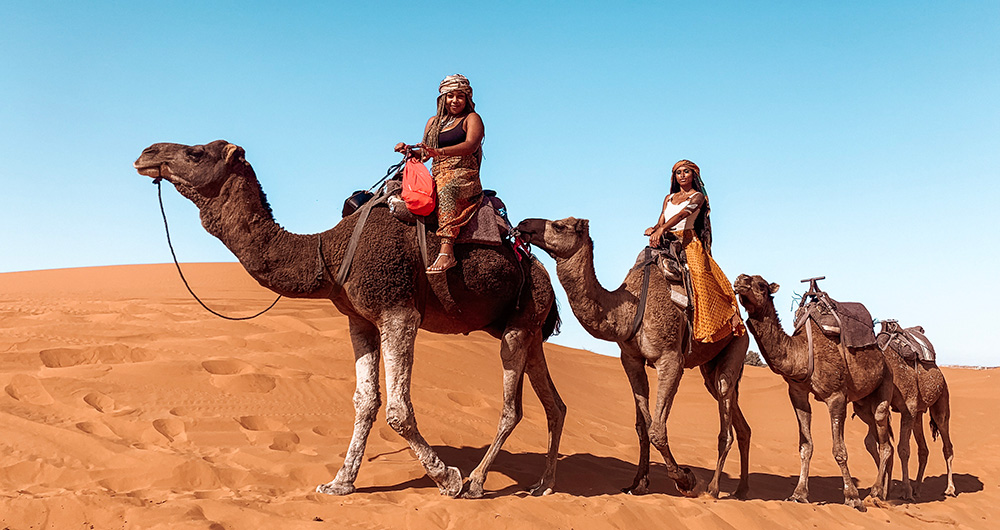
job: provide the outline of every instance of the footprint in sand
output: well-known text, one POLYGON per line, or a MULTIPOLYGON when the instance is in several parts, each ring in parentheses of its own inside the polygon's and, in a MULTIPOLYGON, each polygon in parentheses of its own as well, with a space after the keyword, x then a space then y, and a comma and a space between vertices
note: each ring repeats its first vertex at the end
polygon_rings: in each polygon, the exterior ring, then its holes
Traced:
POLYGON ((58 368, 74 366, 85 364, 115 364, 141 362, 153 360, 156 355, 143 349, 130 347, 123 344, 112 344, 92 347, 76 348, 58 348, 39 351, 39 357, 45 366, 51 368, 58 368))
POLYGON ((251 371, 252 365, 241 360, 232 358, 207 360, 202 363, 203 369, 209 373, 215 375, 233 375, 245 373, 251 371))
POLYGON ((99 412, 105 413, 108 412, 113 412, 115 409, 115 403, 113 399, 105 395, 98 392, 92 392, 83 397, 83 401, 99 412))
POLYGON ((23 374, 17 374, 12 377, 10 382, 5 389, 8 395, 17 400, 29 404, 42 406, 51 405, 55 401, 37 378, 23 374))
POLYGON ((244 416, 235 420, 244 428, 251 431, 273 431, 282 429, 284 426, 276 420, 261 416, 244 416))
POLYGON ((270 449, 280 451, 290 452, 295 451, 300 439, 294 432, 282 432, 275 435, 273 443, 269 447, 270 449))
POLYGON ((218 388, 228 393, 267 393, 274 389, 277 381, 275 377, 267 374, 251 373, 253 366, 241 360, 229 358, 204 361, 201 366, 212 375, 211 383, 218 388))
POLYGON ((118 437, 107 425, 102 422, 81 422, 76 424, 76 427, 80 430, 88 434, 110 439, 117 439, 118 437))
POLYGON ((185 427, 183 421, 173 418, 155 419, 152 424, 155 430, 165 437, 170 442, 187 440, 187 436, 185 427))

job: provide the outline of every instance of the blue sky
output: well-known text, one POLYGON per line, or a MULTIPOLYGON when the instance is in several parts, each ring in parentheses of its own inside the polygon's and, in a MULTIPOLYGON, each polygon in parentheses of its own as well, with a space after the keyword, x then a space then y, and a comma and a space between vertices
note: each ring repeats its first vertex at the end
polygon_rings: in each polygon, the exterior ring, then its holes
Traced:
MULTIPOLYGON (((618 286, 646 240, 641 234, 657 217, 673 162, 684 157, 699 163, 713 207, 714 255, 731 279, 741 273, 759 274, 783 286, 775 298, 787 328, 801 278, 826 274, 824 286, 836 299, 864 302, 875 316, 925 326, 943 364, 999 365, 990 330, 997 318, 1000 203, 1000 11, 998 2, 507 2, 478 7, 475 3, 233 2, 36 2, 0 3, 0 272, 169 261, 153 186, 130 166, 143 148, 155 142, 203 143, 222 138, 245 147, 281 224, 293 232, 313 233, 337 224, 344 197, 375 182, 395 160, 394 143, 418 140, 443 76, 461 71, 471 79, 486 128, 482 181, 503 196, 512 217, 589 218, 598 277, 609 290, 618 286)), ((167 187, 165 199, 181 261, 235 261, 230 252, 201 229, 194 207, 167 187)), ((616 356, 617 345, 592 339, 578 326, 559 287, 566 324, 556 342, 616 356)))

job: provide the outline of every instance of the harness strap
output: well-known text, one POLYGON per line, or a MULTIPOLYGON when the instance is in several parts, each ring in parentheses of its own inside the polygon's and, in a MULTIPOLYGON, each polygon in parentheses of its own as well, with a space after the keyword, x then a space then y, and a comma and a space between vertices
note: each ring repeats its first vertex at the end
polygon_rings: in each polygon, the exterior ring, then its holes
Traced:
POLYGON ((642 323, 647 300, 650 275, 650 266, 652 262, 650 248, 646 247, 644 251, 644 258, 642 267, 643 273, 643 279, 636 313, 631 330, 625 341, 631 340, 637 333, 642 323))
POLYGON ((806 374, 801 378, 795 378, 788 376, 789 379, 797 383, 803 383, 810 379, 814 371, 814 347, 811 326, 810 327, 806 321, 806 332, 808 347, 808 357, 806 374))
POLYGON ((360 210, 360 214, 353 231, 336 277, 335 282, 338 287, 342 287, 347 279, 360 238, 362 231, 373 206, 378 201, 374 200, 370 200, 365 203, 360 210))

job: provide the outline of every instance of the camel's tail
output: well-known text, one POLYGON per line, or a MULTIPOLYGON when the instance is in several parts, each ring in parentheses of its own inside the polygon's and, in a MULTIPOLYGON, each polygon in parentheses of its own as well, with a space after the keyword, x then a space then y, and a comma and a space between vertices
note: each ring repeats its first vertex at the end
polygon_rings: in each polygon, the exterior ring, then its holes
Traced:
POLYGON ((936 440, 938 436, 940 431, 938 426, 934 420, 933 416, 931 415, 929 425, 930 423, 930 428, 932 436, 932 440, 936 440))
POLYGON ((553 297, 553 301, 545 322, 542 329, 543 335, 543 340, 546 340, 551 337, 558 334, 561 326, 561 320, 559 316, 557 300, 553 297))

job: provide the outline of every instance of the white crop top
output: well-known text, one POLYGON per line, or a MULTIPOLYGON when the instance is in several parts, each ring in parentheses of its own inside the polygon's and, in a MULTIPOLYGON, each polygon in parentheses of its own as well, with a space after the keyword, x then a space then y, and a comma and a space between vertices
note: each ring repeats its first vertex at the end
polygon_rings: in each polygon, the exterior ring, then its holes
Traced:
MULTIPOLYGON (((690 214, 683 218, 668 230, 673 231, 679 231, 683 230, 694 229, 694 224, 702 205, 698 205, 690 214)), ((691 199, 690 197, 679 204, 674 204, 668 199, 663 211, 663 219, 666 221, 689 206, 691 199)))

